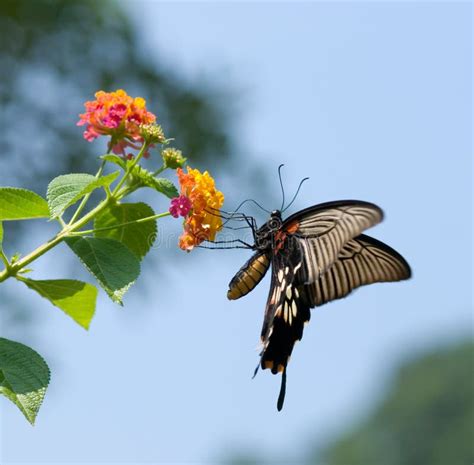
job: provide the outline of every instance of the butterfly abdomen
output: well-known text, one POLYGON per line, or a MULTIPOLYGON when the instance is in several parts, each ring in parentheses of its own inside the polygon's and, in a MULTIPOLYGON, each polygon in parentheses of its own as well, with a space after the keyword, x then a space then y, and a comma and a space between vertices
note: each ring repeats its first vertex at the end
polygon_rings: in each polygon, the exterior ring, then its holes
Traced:
POLYGON ((246 262, 233 278, 229 284, 229 289, 227 294, 228 300, 235 300, 249 293, 263 278, 269 267, 270 261, 265 251, 258 251, 246 262))

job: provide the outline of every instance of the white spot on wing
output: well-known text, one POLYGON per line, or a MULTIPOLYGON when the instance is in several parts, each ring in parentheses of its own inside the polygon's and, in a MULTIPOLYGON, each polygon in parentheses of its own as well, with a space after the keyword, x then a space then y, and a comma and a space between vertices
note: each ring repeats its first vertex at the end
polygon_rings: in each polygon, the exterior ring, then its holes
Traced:
POLYGON ((285 302, 283 307, 284 311, 284 318, 285 322, 288 322, 288 315, 289 311, 288 304, 285 300, 285 302))
POLYGON ((292 309, 292 313, 293 317, 296 317, 297 313, 297 306, 295 301, 293 300, 291 305, 292 309))

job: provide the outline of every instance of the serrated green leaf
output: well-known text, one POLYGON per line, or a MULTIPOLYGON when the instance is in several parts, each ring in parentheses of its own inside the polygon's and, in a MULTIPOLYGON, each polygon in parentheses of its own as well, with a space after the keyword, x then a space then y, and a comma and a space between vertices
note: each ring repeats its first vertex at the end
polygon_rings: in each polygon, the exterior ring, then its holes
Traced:
POLYGON ((20 343, 3 338, 0 338, 0 392, 14 403, 21 411, 30 423, 34 424, 39 409, 42 403, 50 378, 50 372, 48 366, 40 355, 32 349, 20 343))
POLYGON ((133 170, 132 176, 132 182, 137 184, 140 186, 149 187, 154 189, 170 198, 178 197, 179 195, 178 191, 174 184, 169 180, 165 178, 155 178, 152 173, 144 169, 137 165, 133 170))
POLYGON ((49 210, 47 202, 40 196, 34 192, 26 189, 7 187, 2 187, 0 190, 0 221, 11 220, 19 220, 49 217, 49 210))
MULTIPOLYGON (((144 257, 151 247, 156 239, 157 231, 156 220, 136 224, 132 224, 127 226, 114 229, 109 229, 105 231, 97 231, 94 236, 109 238, 119 241, 125 245, 140 259, 144 257)), ((149 205, 141 203, 126 203, 113 205, 101 212, 95 220, 94 229, 107 228, 148 217, 153 216, 155 213, 149 205)))
POLYGON ((64 240, 79 258, 88 270, 98 281, 101 286, 107 293, 112 300, 117 303, 122 304, 122 297, 138 277, 140 273, 140 263, 137 257, 124 245, 120 242, 113 239, 105 238, 79 237, 71 237, 64 240))
POLYGON ((47 299, 54 305, 62 310, 82 327, 88 329, 95 311, 98 290, 95 286, 81 281, 64 279, 60 280, 35 280, 23 278, 20 280, 25 283, 29 288, 36 291, 43 297, 47 299))
POLYGON ((52 180, 48 186, 47 195, 48 203, 52 219, 61 215, 67 208, 75 203, 83 197, 98 188, 108 186, 117 178, 120 173, 118 171, 99 178, 92 175, 84 173, 68 174, 59 176, 52 180))
POLYGON ((121 157, 117 155, 113 154, 107 154, 100 157, 100 158, 104 160, 115 164, 119 166, 125 170, 127 166, 125 160, 121 157))

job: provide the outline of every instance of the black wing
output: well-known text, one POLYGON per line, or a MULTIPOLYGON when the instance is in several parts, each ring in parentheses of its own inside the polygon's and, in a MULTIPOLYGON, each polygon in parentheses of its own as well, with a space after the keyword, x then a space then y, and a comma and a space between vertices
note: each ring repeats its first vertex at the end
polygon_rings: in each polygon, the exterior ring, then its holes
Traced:
POLYGON ((302 339, 304 323, 310 320, 310 306, 308 300, 301 295, 303 289, 295 278, 303 264, 301 252, 296 241, 287 240, 287 245, 272 257, 272 276, 270 290, 266 307, 264 321, 261 333, 262 350, 261 355, 261 365, 263 369, 269 368, 274 374, 284 371, 292 351, 295 341, 302 339))
POLYGON ((383 211, 377 206, 368 202, 353 200, 343 200, 316 205, 296 213, 284 221, 282 229, 300 240, 300 245, 304 259, 304 266, 301 276, 305 284, 313 283, 328 270, 338 257, 345 244, 351 239, 359 235, 362 231, 379 223, 383 218, 383 211))
POLYGON ((267 302, 261 336, 262 347, 260 365, 264 369, 270 369, 274 375, 282 371, 282 383, 277 405, 278 410, 282 409, 285 395, 286 381, 286 368, 296 341, 301 340, 305 323, 310 320, 310 307, 308 299, 303 296, 304 289, 295 279, 303 265, 303 258, 297 241, 288 236, 282 248, 272 256, 272 274, 270 290, 267 302))

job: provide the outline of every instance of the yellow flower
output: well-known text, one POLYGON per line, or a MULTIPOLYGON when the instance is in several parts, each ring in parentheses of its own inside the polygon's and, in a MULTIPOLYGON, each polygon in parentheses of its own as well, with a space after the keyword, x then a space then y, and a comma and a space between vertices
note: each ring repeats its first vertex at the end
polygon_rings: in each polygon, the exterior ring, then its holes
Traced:
POLYGON ((179 241, 179 247, 184 250, 190 251, 205 240, 214 241, 217 232, 222 228, 222 220, 220 214, 220 209, 223 205, 224 199, 224 194, 216 189, 214 180, 210 174, 206 171, 202 173, 198 170, 187 167, 187 174, 180 168, 176 169, 181 189, 181 195, 185 196, 191 201, 191 209, 185 219, 183 228, 184 230, 179 241))

